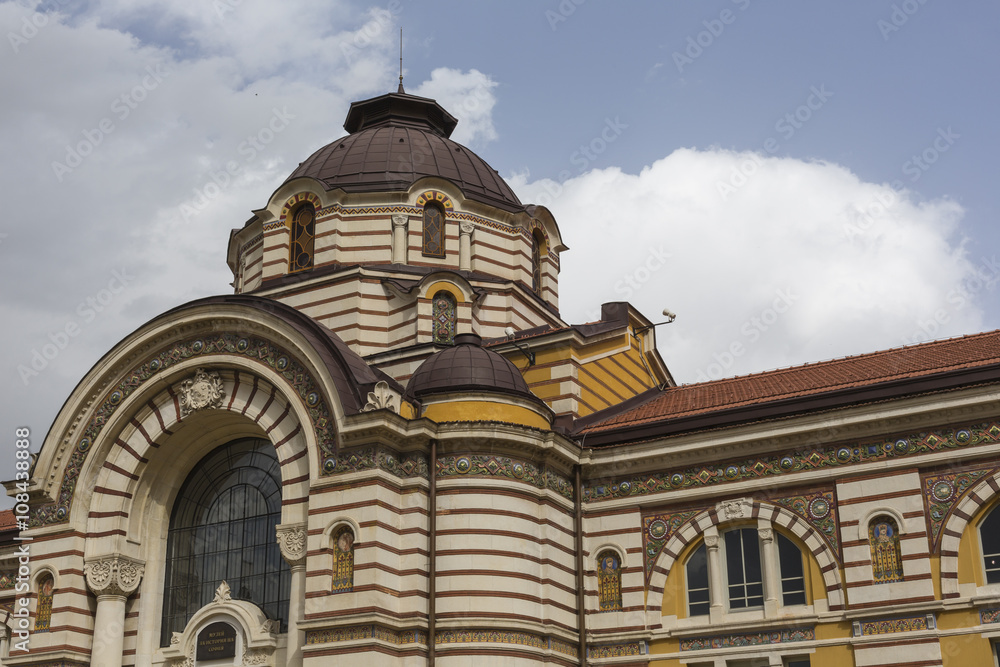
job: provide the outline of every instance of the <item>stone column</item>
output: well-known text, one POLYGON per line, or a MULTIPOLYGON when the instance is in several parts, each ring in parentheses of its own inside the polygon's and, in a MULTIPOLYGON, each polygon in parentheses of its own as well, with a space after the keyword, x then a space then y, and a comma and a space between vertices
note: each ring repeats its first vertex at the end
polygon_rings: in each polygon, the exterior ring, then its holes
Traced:
POLYGON ((777 546, 773 530, 768 522, 760 521, 758 525, 758 533, 761 543, 764 595, 765 617, 772 617, 778 614, 780 594, 780 574, 778 564, 777 546))
POLYGON ((459 269, 463 271, 471 271, 471 242, 473 233, 475 229, 475 225, 468 222, 463 222, 459 224, 460 234, 459 259, 459 269))
POLYGON ((725 611, 725 600, 726 600, 720 551, 718 530, 714 526, 707 529, 704 535, 707 554, 707 563, 709 583, 710 609, 710 619, 713 623, 721 621, 725 611))
POLYGON ((144 573, 144 563, 119 556, 109 556, 85 563, 85 575, 88 588, 97 596, 97 606, 91 660, 91 664, 106 667, 121 667, 123 656, 125 609, 127 598, 137 590, 144 573))
POLYGON ((392 262, 396 264, 404 264, 407 262, 408 248, 408 216, 404 214, 394 214, 391 216, 392 224, 392 262))
POLYGON ((288 637, 286 667, 299 667, 303 664, 302 647, 304 643, 303 632, 298 629, 304 617, 306 585, 306 575, 307 533, 305 524, 284 524, 276 526, 276 536, 283 558, 289 563, 291 570, 290 594, 288 624, 288 637))

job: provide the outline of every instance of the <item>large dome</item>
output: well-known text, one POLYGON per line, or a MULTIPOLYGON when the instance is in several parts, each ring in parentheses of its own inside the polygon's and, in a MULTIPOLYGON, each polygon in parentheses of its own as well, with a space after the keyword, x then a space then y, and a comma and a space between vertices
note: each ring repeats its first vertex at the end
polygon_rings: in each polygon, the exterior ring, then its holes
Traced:
POLYGON ((481 347, 481 337, 476 334, 460 334, 455 337, 455 345, 434 354, 421 364, 410 379, 406 389, 406 397, 419 398, 436 393, 460 391, 475 391, 498 392, 534 398, 520 371, 514 364, 499 354, 481 347))
POLYGON ((513 212, 525 209, 514 192, 495 170, 471 150, 449 139, 457 120, 434 101, 400 92, 389 94, 352 104, 344 125, 349 134, 321 148, 299 165, 286 181, 303 177, 317 179, 328 189, 340 188, 349 193, 407 190, 417 179, 429 176, 445 178, 459 187, 467 198, 513 212))

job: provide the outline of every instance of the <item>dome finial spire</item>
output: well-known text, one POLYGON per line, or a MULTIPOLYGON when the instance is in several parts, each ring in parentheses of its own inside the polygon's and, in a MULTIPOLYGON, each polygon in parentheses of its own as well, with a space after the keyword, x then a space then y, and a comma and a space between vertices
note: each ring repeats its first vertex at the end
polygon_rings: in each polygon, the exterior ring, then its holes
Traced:
POLYGON ((403 86, 402 48, 403 47, 402 38, 402 34, 403 30, 400 26, 400 46, 399 69, 399 83, 397 93, 401 94, 405 93, 403 86))

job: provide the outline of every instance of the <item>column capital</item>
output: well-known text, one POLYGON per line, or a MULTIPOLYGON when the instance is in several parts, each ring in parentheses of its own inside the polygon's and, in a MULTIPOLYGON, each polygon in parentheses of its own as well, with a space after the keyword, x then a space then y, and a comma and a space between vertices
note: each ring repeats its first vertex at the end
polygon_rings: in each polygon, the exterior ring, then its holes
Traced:
POLYGON ((410 217, 405 214, 397 213, 391 216, 392 223, 394 227, 400 227, 405 226, 408 222, 410 217))
POLYGON ((461 235, 471 236, 475 230, 476 226, 470 222, 465 221, 460 223, 459 227, 461 235))
POLYGON ((136 591, 144 574, 144 563, 137 560, 116 555, 98 558, 85 563, 85 578, 89 589, 97 596, 113 595, 127 598, 136 591))
POLYGON ((304 565, 306 557, 306 543, 307 533, 305 524, 281 524, 276 527, 276 536, 282 556, 291 566, 304 565))

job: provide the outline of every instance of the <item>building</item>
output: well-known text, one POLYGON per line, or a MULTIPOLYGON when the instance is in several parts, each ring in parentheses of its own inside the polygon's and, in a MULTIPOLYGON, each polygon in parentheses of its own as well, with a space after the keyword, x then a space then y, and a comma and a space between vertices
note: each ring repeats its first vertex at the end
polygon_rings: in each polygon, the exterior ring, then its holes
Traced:
POLYGON ((702 384, 677 386, 655 348, 655 324, 626 303, 603 304, 601 321, 571 326, 558 313, 560 255, 567 249, 555 219, 545 207, 524 205, 485 161, 449 138, 457 121, 435 102, 400 91, 351 105, 343 136, 309 156, 230 239, 228 255, 236 293, 186 303, 146 323, 105 354, 66 400, 33 466, 27 490, 28 527, 19 532, 9 512, 0 524, 0 602, 8 612, 1 664, 19 666, 428 665, 870 666, 993 665, 1000 633, 1000 331, 702 384))

